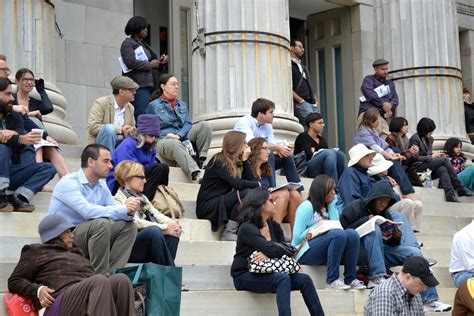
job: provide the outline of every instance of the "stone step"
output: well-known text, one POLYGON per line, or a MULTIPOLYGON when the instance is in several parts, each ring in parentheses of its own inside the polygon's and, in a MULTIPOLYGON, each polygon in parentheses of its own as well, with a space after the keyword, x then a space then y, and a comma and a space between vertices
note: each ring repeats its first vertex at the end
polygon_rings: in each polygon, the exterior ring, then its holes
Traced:
MULTIPOLYGON (((277 315, 276 303, 274 294, 258 294, 242 291, 196 291, 182 292, 180 314, 184 316, 217 316, 223 315, 224 311, 226 316, 239 316, 243 315, 252 316, 258 316, 277 315)), ((368 290, 361 291, 353 290, 344 291, 330 290, 318 290, 318 295, 326 315, 331 316, 363 316, 363 308, 368 294, 368 290)), ((309 315, 300 293, 294 290, 291 294, 292 315, 309 315)), ((454 297, 455 289, 440 289, 440 295, 444 302, 452 302, 452 299, 446 300, 445 298, 454 297)), ((8 316, 4 304, 0 304, 0 316, 8 316)), ((451 314, 450 313, 427 313, 426 316, 446 316, 451 314)), ((0 297, 4 297, 4 292, 0 292, 0 297)))
MULTIPOLYGON (((235 252, 235 242, 225 241, 181 241, 179 245, 176 260, 176 265, 230 265, 233 260, 233 256, 235 252)), ((0 263, 13 263, 19 260, 21 249, 24 245, 39 242, 39 237, 6 237, 0 236, 0 263)), ((436 259, 438 262, 437 267, 448 267, 450 258, 450 248, 439 248, 423 247, 422 252, 425 257, 436 259)))
MULTIPOLYGON (((444 193, 443 189, 434 188, 414 187, 415 189, 416 194, 418 194, 423 201, 428 200, 430 201, 443 202, 445 201, 444 193)), ((466 203, 474 203, 474 196, 472 197, 459 197, 459 200, 466 203)))

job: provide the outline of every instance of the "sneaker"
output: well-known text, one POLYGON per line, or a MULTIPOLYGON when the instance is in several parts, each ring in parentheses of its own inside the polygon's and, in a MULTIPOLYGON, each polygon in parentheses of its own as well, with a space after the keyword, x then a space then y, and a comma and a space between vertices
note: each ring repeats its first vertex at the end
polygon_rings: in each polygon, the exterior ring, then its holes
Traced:
POLYGON ((437 260, 432 258, 425 258, 428 262, 430 267, 435 265, 437 264, 437 260))
POLYGON ((363 282, 357 279, 355 279, 348 285, 353 289, 359 289, 357 290, 365 289, 367 288, 363 282))
POLYGON ((419 248, 423 247, 423 245, 424 245, 422 241, 418 240, 417 242, 419 247, 421 247, 419 248))
POLYGON ((382 283, 384 280, 385 282, 385 277, 383 276, 376 276, 378 277, 374 277, 370 278, 367 287, 369 289, 371 289, 382 283))
POLYGON ((473 196, 473 193, 471 191, 464 187, 459 187, 457 190, 458 195, 459 197, 466 196, 473 196))
POLYGON ((339 279, 336 279, 336 280, 329 284, 326 284, 326 288, 329 289, 342 290, 346 290, 351 288, 351 286, 350 285, 346 285, 343 280, 339 279))
POLYGON ((11 194, 13 195, 8 195, 7 197, 9 201, 12 205, 15 212, 31 212, 35 209, 34 205, 28 203, 28 201, 20 195, 18 194, 11 194))
POLYGON ((430 302, 424 303, 424 311, 425 313, 432 312, 446 312, 451 310, 452 308, 452 306, 448 304, 443 303, 439 301, 434 301, 430 302))
POLYGON ((13 211, 13 207, 8 200, 8 199, 5 193, 3 191, 1 192, 0 193, 0 212, 11 212, 13 211))

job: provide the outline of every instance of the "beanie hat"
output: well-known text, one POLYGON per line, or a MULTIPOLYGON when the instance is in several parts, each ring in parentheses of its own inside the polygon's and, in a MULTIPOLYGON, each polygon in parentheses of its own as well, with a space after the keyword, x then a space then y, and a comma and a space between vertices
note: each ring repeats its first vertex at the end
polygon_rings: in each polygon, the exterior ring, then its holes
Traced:
POLYGON ((138 117, 137 126, 137 132, 143 135, 152 135, 159 136, 160 132, 160 121, 158 116, 154 114, 143 114, 138 117))

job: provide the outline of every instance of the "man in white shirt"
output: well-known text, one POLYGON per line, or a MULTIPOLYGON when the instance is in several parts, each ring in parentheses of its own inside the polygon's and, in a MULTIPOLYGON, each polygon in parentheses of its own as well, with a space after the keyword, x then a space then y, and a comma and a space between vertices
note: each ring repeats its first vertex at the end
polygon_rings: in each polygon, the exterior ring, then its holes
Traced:
POLYGON ((449 270, 451 274, 456 287, 459 287, 464 280, 474 277, 474 221, 473 221, 455 234, 453 238, 451 253, 451 258, 449 266, 449 270))
POLYGON ((288 182, 301 182, 300 177, 297 171, 292 154, 293 150, 293 145, 276 144, 275 142, 272 124, 274 115, 275 105, 272 101, 262 98, 258 98, 252 105, 251 114, 243 117, 238 120, 234 126, 234 130, 246 133, 246 140, 247 142, 254 138, 259 137, 264 137, 274 155, 269 155, 269 162, 272 168, 273 174, 271 181, 271 186, 276 188, 275 171, 284 168, 288 182))
POLYGON ((105 96, 95 100, 90 112, 88 122, 88 130, 89 134, 88 143, 97 143, 106 146, 112 153, 118 142, 120 140, 128 136, 135 128, 134 108, 131 103, 134 99, 136 91, 139 87, 133 80, 125 76, 117 76, 110 83, 113 91, 112 95, 105 96))

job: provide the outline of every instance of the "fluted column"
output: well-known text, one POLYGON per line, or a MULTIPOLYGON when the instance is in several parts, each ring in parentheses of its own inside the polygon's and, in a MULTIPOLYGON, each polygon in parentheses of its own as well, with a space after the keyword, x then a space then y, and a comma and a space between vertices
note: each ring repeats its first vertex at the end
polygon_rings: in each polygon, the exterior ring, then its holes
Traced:
POLYGON ((293 115, 293 109, 291 83, 291 62, 289 48, 289 16, 287 0, 244 0, 240 1, 230 0, 198 0, 196 4, 197 20, 195 32, 199 35, 193 42, 193 86, 191 107, 194 121, 209 120, 215 130, 212 148, 221 146, 222 135, 233 127, 236 120, 243 115, 249 114, 252 102, 260 96, 274 101, 276 105, 276 116, 274 123, 276 138, 292 140, 302 128, 293 115))
POLYGON ((390 61, 391 78, 394 79, 400 101, 397 115, 406 116, 411 126, 411 132, 415 132, 416 122, 423 117, 431 117, 436 123, 435 138, 441 140, 453 136, 468 140, 465 130, 462 93, 462 79, 458 29, 457 29, 455 0, 419 0, 415 1, 403 0, 374 0, 375 12, 376 58, 384 58, 390 61))
MULTIPOLYGON (((2 30, 2 37, 0 41, 0 52, 6 54, 8 63, 13 72, 22 67, 30 68, 34 72, 35 76, 44 78, 46 82, 45 87, 54 107, 54 112, 43 117, 43 121, 48 132, 61 143, 76 144, 78 140, 77 136, 64 116, 67 106, 67 101, 62 95, 60 89, 55 86, 56 79, 55 58, 55 41, 56 31, 54 6, 42 0, 30 0, 18 1, 14 0, 4 1, 0 0, 0 26, 2 30)), ((30 97, 39 98, 38 94, 34 91, 30 97)), ((9 79, 14 79, 13 74, 9 79)))

